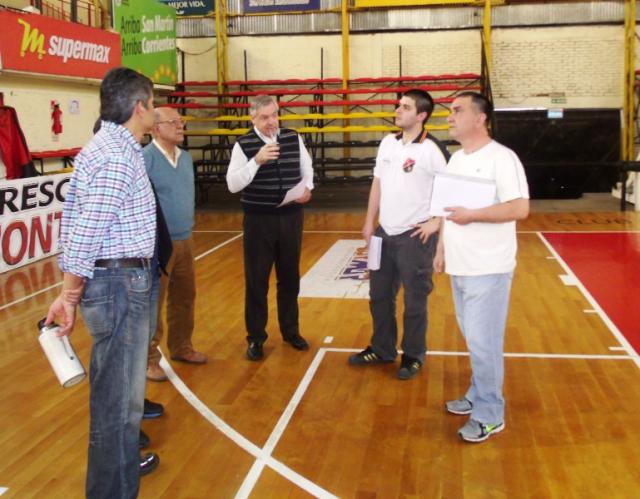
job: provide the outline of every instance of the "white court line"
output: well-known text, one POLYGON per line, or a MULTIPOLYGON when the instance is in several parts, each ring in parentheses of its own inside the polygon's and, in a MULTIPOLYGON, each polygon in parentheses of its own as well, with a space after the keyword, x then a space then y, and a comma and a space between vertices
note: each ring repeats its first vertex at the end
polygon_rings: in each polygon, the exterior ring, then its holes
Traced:
POLYGON ((6 487, 0 487, 0 496, 7 492, 9 489, 6 487))
MULTIPOLYGON (((504 356, 508 358, 552 359, 567 360, 635 360, 640 359, 640 357, 631 355, 613 355, 591 354, 562 354, 540 353, 514 352, 505 352, 504 356)), ((429 351, 425 352, 427 356, 469 356, 469 352, 463 351, 429 351)), ((341 348, 333 347, 321 348, 327 352, 350 353, 356 353, 361 351, 361 349, 341 348)))
POLYGON ((576 286, 578 285, 578 281, 575 275, 559 275, 559 277, 562 282, 565 286, 576 286))
POLYGON ((244 233, 240 233, 235 236, 219 244, 214 247, 195 257, 194 260, 197 261, 224 246, 242 237, 244 233))
MULTIPOLYGON (((317 353, 295 392, 289 402, 263 448, 261 453, 247 475, 242 485, 235 496, 236 499, 244 499, 249 497, 259 478, 265 465, 265 459, 270 457, 278 442, 282 436, 303 396, 311 382, 325 354, 326 350, 322 347, 317 353)), ((321 489, 321 495, 316 495, 316 497, 331 498, 337 497, 321 489)), ((301 487, 308 492, 312 493, 305 488, 301 487)))
MULTIPOLYGON (((54 288, 62 285, 62 281, 45 288, 32 293, 14 301, 0 306, 0 311, 25 301, 34 297, 38 295, 46 292, 54 288)), ((241 237, 242 237, 242 233, 239 234, 225 241, 197 256, 194 258, 195 262, 222 247, 228 244, 241 237)))
POLYGON ((614 351, 624 351, 624 347, 614 346, 613 347, 609 347, 609 350, 614 351))
POLYGON ((633 358, 636 364, 640 369, 640 359, 634 349, 617 327, 611 320, 602 308, 576 276, 568 265, 561 257, 540 231, 538 236, 551 254, 555 256, 558 262, 563 268, 568 275, 572 275, 575 279, 576 285, 584 296, 606 325, 630 357, 633 358))
MULTIPOLYGON (((265 452, 269 442, 261 449, 247 439, 228 424, 207 407, 186 385, 175 372, 163 354, 160 363, 168 378, 180 394, 207 420, 220 432, 244 450, 255 457, 262 464, 262 468, 266 465, 299 487, 315 497, 326 498, 336 497, 291 469, 271 456, 271 451, 265 452)), ((290 418, 290 414, 280 431, 279 439, 290 418)), ((281 423, 287 411, 287 409, 281 418, 281 423)), ((300 396, 304 393, 305 387, 300 396)), ((301 390, 299 386, 297 392, 301 390)), ((274 434, 272 432, 271 440, 274 434)))
POLYGON ((0 311, 27 300, 54 288, 62 285, 62 281, 55 284, 40 290, 39 290, 21 298, 7 304, 0 306, 0 311))
MULTIPOLYGON (((296 409, 309 386, 326 352, 339 353, 356 353, 361 349, 345 348, 328 348, 324 347, 319 349, 317 353, 286 408, 273 430, 264 447, 261 449, 249 441, 214 413, 186 386, 163 356, 159 363, 176 389, 195 409, 219 431, 256 459, 236 495, 236 499, 248 498, 266 465, 302 489, 319 498, 336 498, 332 494, 300 475, 272 457, 272 453, 287 427, 296 409)), ((505 353, 506 358, 519 358, 573 360, 633 360, 637 363, 638 357, 622 355, 555 354, 537 353, 515 353, 505 353)), ((469 356, 469 352, 449 351, 427 351, 428 356, 469 356)))
POLYGON ((191 232, 196 233, 242 233, 242 230, 194 230, 191 232))

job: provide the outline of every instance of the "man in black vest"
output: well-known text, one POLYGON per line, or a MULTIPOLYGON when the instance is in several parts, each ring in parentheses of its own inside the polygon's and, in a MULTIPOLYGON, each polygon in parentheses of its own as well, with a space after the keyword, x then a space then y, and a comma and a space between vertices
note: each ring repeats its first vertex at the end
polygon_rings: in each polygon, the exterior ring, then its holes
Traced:
POLYGON ((242 191, 241 201, 244 213, 245 319, 248 347, 246 354, 249 360, 256 361, 264 358, 263 345, 267 338, 266 328, 268 316, 267 298, 270 272, 275 262, 277 281, 277 300, 279 325, 284 341, 290 343, 296 350, 308 350, 308 344, 300 334, 298 317, 299 269, 303 223, 303 204, 310 200, 313 187, 312 161, 300 136, 293 130, 279 128, 278 104, 270 95, 259 95, 252 100, 250 110, 253 129, 238 139, 234 146, 226 178, 229 190, 234 193, 242 191), (293 202, 284 204, 286 192, 295 188, 293 202))

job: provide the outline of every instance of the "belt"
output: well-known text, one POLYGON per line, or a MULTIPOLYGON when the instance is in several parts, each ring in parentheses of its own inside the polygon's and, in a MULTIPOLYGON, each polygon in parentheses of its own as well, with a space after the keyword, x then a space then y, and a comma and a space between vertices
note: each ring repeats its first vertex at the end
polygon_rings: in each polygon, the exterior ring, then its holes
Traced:
POLYGON ((150 258, 130 258, 108 259, 100 259, 95 261, 95 267, 106 268, 145 268, 149 267, 150 263, 150 258))

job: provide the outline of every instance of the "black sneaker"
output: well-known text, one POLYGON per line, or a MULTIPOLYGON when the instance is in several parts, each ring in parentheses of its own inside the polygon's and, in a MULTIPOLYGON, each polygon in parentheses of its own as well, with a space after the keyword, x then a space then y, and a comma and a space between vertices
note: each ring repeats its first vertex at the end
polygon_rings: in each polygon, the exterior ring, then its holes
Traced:
POLYGON ((369 345, 366 349, 356 354, 351 355, 348 361, 350 365, 368 365, 388 363, 393 363, 393 360, 384 360, 375 353, 369 345))
POLYGON ((140 455, 139 468, 139 475, 143 476, 148 474, 155 470, 159 465, 160 459, 158 455, 154 453, 147 453, 143 455, 140 455))
POLYGON ((402 356, 400 368, 399 368, 397 373, 397 377, 402 380, 407 380, 413 378, 419 372, 423 365, 423 364, 420 360, 409 357, 403 354, 402 356))
POLYGON ((160 417, 164 413, 164 408, 162 404, 153 402, 145 398, 144 400, 144 404, 143 419, 154 419, 160 417))

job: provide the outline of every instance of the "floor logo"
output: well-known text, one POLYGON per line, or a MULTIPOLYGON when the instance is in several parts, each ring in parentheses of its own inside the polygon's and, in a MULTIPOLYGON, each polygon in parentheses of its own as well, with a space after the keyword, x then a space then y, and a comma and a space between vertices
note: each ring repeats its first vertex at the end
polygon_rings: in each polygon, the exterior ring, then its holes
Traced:
POLYGON ((367 266, 367 259, 368 253, 363 240, 338 240, 316 263, 304 276, 301 281, 300 297, 369 299, 369 282, 367 266))

